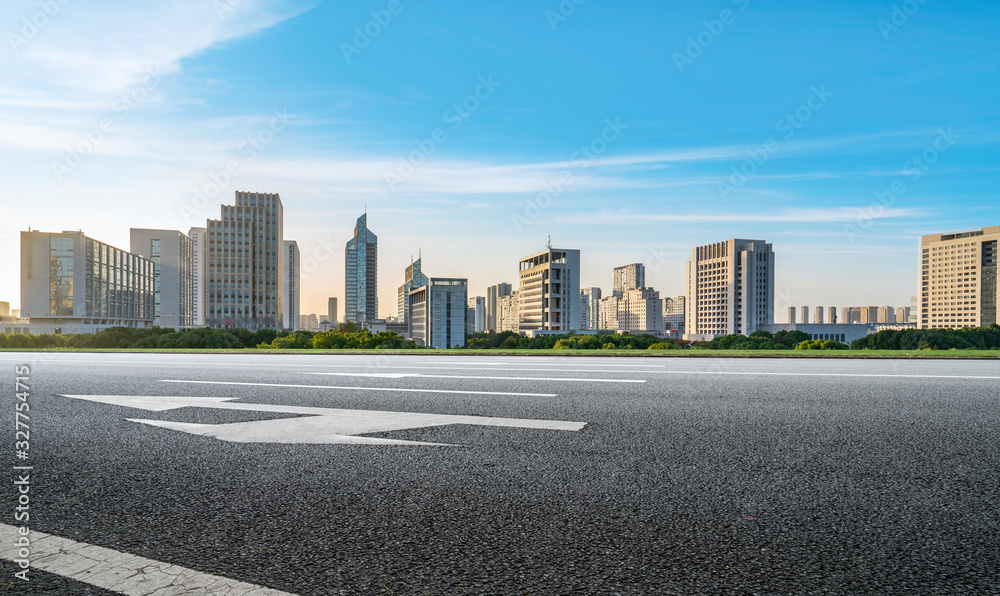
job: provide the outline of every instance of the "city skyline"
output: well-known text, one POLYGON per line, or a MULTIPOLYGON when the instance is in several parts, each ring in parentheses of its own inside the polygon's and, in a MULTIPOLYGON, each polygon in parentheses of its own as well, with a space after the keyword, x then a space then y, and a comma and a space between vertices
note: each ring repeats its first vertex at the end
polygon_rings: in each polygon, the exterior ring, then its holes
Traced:
POLYGON ((727 1, 690 6, 581 4, 565 15, 559 5, 510 2, 501 8, 453 4, 419 8, 406 3, 385 22, 388 3, 253 1, 212 3, 184 0, 166 6, 62 5, 34 32, 23 27, 42 8, 35 2, 12 2, 0 9, 1 44, 0 145, 9 214, 0 223, 0 299, 18 304, 18 232, 76 230, 127 251, 130 228, 187 230, 203 225, 238 191, 280 193, 286 205, 285 236, 298 240, 304 268, 302 312, 324 312, 327 296, 345 296, 340 251, 349 238, 350 224, 366 208, 380 236, 379 316, 389 315, 409 256, 420 249, 434 276, 469 278, 471 296, 501 282, 516 283, 516 259, 542 249, 547 239, 582 251, 582 287, 610 288, 608 271, 627 262, 647 264, 647 284, 667 296, 683 294, 684 263, 691 248, 729 238, 768 238, 780 260, 775 275, 778 313, 793 304, 907 304, 916 292, 920 236, 998 225, 996 150, 1000 139, 994 54, 1000 45, 990 26, 1000 8, 920 5, 915 13, 896 16, 893 3, 818 2, 802 8, 727 1), (99 21, 103 39, 90 35, 99 21))

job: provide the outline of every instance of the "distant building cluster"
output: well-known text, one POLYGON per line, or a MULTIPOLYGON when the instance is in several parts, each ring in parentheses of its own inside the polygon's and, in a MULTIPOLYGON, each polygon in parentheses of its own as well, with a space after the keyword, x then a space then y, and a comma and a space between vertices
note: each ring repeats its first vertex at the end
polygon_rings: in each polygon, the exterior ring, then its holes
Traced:
POLYGON ((222 205, 220 217, 187 231, 132 228, 128 252, 73 231, 51 233, 29 230, 21 233, 21 308, 12 310, 8 302, 0 302, 0 333, 90 333, 111 327, 230 328, 329 331, 349 322, 359 329, 397 332, 424 346, 446 349, 464 346, 468 334, 513 332, 525 335, 633 333, 703 342, 722 335, 799 329, 814 338, 848 342, 881 329, 957 328, 998 324, 997 248, 1000 225, 966 232, 926 235, 921 240, 919 291, 908 306, 788 306, 786 324, 775 323, 775 251, 765 240, 733 239, 693 248, 686 265, 683 296, 665 297, 646 283, 645 265, 637 262, 612 269, 610 294, 597 287, 581 287, 581 250, 552 247, 519 259, 517 286, 502 282, 488 287, 484 296, 471 296, 466 278, 434 278, 424 274, 422 256, 410 262, 397 293, 396 315, 380 318, 378 300, 378 237, 368 226, 368 214, 361 215, 345 248, 345 291, 341 318, 338 297, 329 297, 325 315, 301 313, 301 258, 297 242, 284 239, 283 206, 278 194, 236 192, 235 205, 222 205))

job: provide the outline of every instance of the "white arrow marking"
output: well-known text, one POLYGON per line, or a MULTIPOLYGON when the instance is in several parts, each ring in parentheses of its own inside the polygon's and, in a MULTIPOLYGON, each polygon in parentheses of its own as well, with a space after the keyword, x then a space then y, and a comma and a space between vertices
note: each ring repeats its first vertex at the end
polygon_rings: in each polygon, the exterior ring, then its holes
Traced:
POLYGON ((326 376, 360 377, 397 379, 410 378, 445 379, 497 380, 556 382, 582 382, 605 383, 646 383, 646 380, 604 379, 588 378, 547 378, 525 377, 493 376, 466 376, 444 375, 428 375, 416 373, 373 373, 359 372, 355 373, 343 372, 313 372, 303 374, 326 376))
POLYGON ((339 409, 265 404, 237 403, 235 398, 223 398, 154 396, 61 395, 63 397, 153 411, 165 411, 187 407, 229 410, 297 414, 304 417, 226 424, 200 424, 141 419, 127 419, 130 421, 197 435, 213 437, 224 441, 295 444, 432 445, 441 444, 362 437, 356 435, 458 424, 568 431, 581 431, 587 423, 561 421, 360 410, 339 409))

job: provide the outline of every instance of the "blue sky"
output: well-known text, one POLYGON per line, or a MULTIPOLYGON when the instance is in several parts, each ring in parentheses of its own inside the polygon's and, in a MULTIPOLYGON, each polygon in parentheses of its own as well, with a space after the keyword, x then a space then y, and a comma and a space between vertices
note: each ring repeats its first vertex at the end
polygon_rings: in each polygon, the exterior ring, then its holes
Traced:
POLYGON ((647 281, 666 295, 683 294, 682 271, 691 247, 736 237, 768 239, 777 251, 778 321, 789 305, 907 304, 915 291, 919 235, 999 224, 1000 140, 1000 6, 985 3, 895 2, 603 2, 592 0, 483 2, 202 0, 111 2, 11 0, 0 8, 0 163, 5 214, 0 223, 0 300, 19 301, 19 231, 76 229, 127 249, 129 227, 188 228, 216 216, 237 190, 280 192, 285 208, 286 238, 298 240, 310 270, 304 276, 302 312, 323 312, 327 296, 343 296, 343 246, 366 203, 371 227, 380 237, 380 309, 395 315, 395 294, 411 255, 422 249, 429 275, 469 277, 473 295, 495 282, 516 282, 517 258, 543 248, 547 234, 561 247, 582 249, 584 285, 610 286, 612 266, 641 261, 648 265, 647 281))

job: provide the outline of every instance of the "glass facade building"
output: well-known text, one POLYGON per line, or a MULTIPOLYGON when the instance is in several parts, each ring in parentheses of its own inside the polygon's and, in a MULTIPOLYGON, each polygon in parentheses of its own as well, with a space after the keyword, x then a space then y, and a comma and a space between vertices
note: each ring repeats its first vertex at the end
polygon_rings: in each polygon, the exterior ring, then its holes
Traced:
POLYGON ((346 245, 345 254, 345 321, 354 323, 360 328, 378 318, 377 276, 377 236, 367 228, 367 213, 357 220, 354 236, 346 245))

